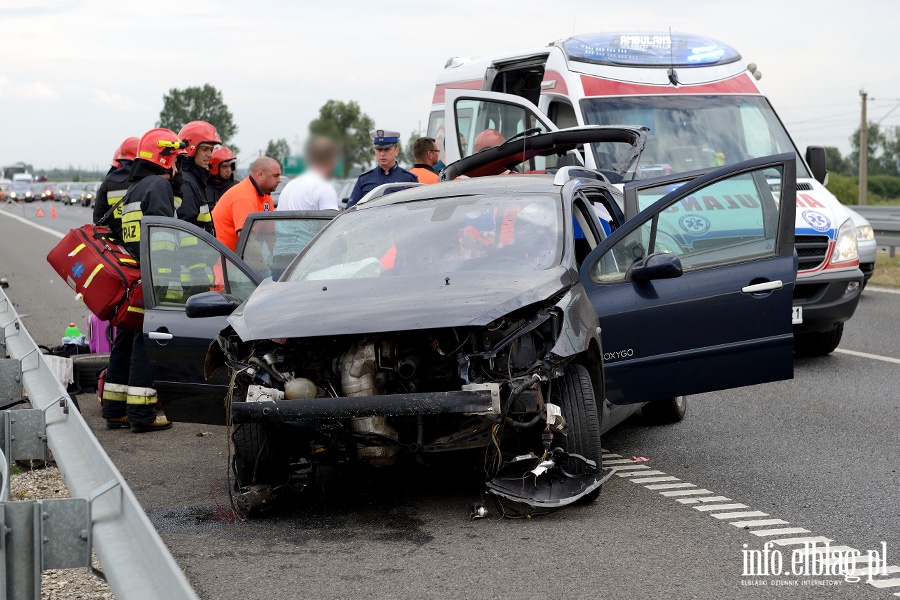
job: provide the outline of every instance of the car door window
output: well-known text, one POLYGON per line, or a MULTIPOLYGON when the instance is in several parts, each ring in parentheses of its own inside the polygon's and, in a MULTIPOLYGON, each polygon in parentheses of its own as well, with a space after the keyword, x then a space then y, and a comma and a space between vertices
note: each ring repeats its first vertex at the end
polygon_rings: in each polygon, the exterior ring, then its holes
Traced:
POLYGON ((258 274, 263 278, 270 276, 277 279, 289 264, 306 246, 310 241, 330 220, 322 218, 277 218, 277 212, 271 217, 263 217, 248 219, 247 225, 248 229, 246 240, 238 246, 241 258, 258 274))
MULTIPOLYGON (((678 256, 685 271, 764 258, 775 254, 779 215, 778 194, 781 190, 783 173, 781 168, 770 167, 746 171, 709 183, 685 197, 675 194, 666 208, 649 216, 602 256, 594 268, 592 277, 596 283, 610 283, 624 280, 626 272, 636 262, 654 253, 670 253, 678 256)), ((640 190, 640 203, 642 207, 673 191, 670 184, 640 190)))
POLYGON ((189 297, 203 292, 220 291, 246 300, 256 287, 256 283, 236 265, 205 240, 183 230, 160 226, 150 226, 149 231, 149 242, 151 261, 150 271, 152 294, 156 306, 183 309, 189 297))

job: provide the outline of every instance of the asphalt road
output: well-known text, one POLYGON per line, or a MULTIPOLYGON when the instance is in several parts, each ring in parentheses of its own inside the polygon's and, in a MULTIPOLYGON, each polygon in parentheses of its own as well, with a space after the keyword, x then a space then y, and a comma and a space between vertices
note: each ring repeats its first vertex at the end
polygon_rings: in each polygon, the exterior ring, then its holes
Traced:
MULTIPOLYGON (((844 582, 842 577, 784 576, 742 576, 744 550, 760 549, 768 536, 754 535, 771 528, 799 528, 798 536, 822 536, 861 551, 887 549, 887 565, 900 566, 900 518, 898 514, 900 451, 896 435, 900 412, 900 294, 868 288, 838 350, 829 357, 796 361, 795 380, 691 397, 687 419, 673 426, 649 426, 636 417, 605 436, 604 446, 612 455, 647 457, 649 462, 628 465, 621 475, 638 472, 644 465, 663 481, 632 482, 637 476, 611 478, 596 503, 532 520, 501 520, 494 509, 485 520, 467 521, 466 505, 480 498, 477 470, 439 464, 402 466, 363 477, 334 475, 326 484, 323 501, 311 509, 280 512, 258 520, 235 522, 221 517, 229 508, 226 478, 227 450, 225 428, 179 424, 165 432, 141 435, 103 429, 96 398, 81 396, 82 412, 150 516, 201 598, 672 598, 890 598, 899 588, 844 582), (680 503, 709 493, 672 495, 705 489, 721 499, 708 503, 680 503), (703 510, 719 503, 743 505, 731 509, 703 510), (722 517, 725 511, 750 513, 745 517, 722 517), (781 520, 769 526, 742 522, 781 520)), ((58 238, 7 217, 8 207, 0 215, 0 274, 10 280, 8 292, 37 343, 57 344, 68 321, 84 322, 88 314, 43 259, 58 238)), ((60 231, 89 219, 89 208, 57 207, 57 219, 24 216, 27 220, 60 231)), ((789 568, 793 546, 777 546, 789 568)))

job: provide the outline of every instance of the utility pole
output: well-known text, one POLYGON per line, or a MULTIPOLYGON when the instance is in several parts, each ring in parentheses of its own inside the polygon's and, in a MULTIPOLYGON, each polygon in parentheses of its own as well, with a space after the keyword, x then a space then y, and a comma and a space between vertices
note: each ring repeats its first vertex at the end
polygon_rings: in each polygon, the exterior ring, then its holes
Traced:
POLYGON ((867 161, 868 157, 867 130, 867 94, 864 90, 860 90, 860 94, 862 102, 861 119, 861 124, 859 138, 859 180, 858 205, 867 205, 867 161))

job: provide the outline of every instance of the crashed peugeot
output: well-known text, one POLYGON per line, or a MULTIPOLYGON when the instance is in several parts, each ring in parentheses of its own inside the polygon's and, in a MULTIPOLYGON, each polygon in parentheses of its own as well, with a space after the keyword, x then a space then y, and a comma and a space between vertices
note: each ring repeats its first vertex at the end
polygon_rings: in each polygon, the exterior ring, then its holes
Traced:
MULTIPOLYGON (((792 214, 791 202, 776 202, 766 179, 753 173, 792 177, 792 156, 771 157, 717 170, 680 186, 627 223, 621 209, 626 200, 604 174, 564 165, 571 149, 526 136, 519 149, 488 152, 485 161, 519 174, 465 178, 384 195, 377 191, 326 225, 277 280, 265 279, 243 304, 226 292, 201 293, 187 301, 187 314, 194 318, 232 313, 206 360, 210 374, 224 360, 231 368, 228 409, 233 427, 234 469, 244 510, 263 509, 284 494, 307 487, 320 466, 359 462, 386 468, 407 454, 483 450, 489 490, 507 511, 533 515, 596 498, 610 471, 602 469, 600 434, 639 409, 669 422, 683 419, 686 394, 792 377, 790 291, 793 283, 792 214), (725 229, 714 232, 728 260, 695 262, 690 252, 655 243, 656 225, 665 209, 698 189, 739 179, 745 193, 747 175, 759 188, 761 210, 771 212, 756 237, 741 224, 739 236, 722 243, 725 229), (696 332, 668 322, 709 308, 711 301, 727 304, 739 324, 728 331, 696 332), (734 281, 779 281, 753 296, 734 281), (687 331, 679 340, 662 334, 668 324, 675 335, 687 331), (706 379, 696 376, 702 368, 716 369, 706 379)), ((637 147, 643 135, 639 128, 597 128, 588 133, 637 147)), ((459 175, 467 175, 482 167, 470 158, 459 175)), ((779 180, 783 201, 793 187, 779 180)))

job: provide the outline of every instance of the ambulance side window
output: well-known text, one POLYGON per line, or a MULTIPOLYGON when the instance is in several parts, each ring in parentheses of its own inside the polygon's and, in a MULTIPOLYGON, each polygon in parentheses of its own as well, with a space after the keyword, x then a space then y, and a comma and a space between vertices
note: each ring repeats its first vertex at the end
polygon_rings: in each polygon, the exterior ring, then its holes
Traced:
POLYGON ((568 101, 553 99, 548 106, 548 116, 555 125, 560 129, 578 126, 576 114, 572 105, 568 101))

